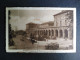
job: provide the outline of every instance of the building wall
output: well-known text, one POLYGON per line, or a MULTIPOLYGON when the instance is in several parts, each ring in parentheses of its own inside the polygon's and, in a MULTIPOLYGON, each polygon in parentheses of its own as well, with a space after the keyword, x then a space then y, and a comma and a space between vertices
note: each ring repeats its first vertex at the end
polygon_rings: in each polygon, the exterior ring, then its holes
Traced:
POLYGON ((73 38, 72 33, 73 35, 73 20, 72 15, 73 17, 72 11, 67 11, 59 13, 55 15, 54 16, 54 26, 50 26, 47 24, 42 24, 37 27, 39 28, 34 28, 28 31, 30 31, 30 35, 31 33, 35 36, 47 36, 45 37, 50 39, 54 38, 58 38, 71 39, 73 38))
MULTIPOLYGON (((54 15, 54 20, 55 18, 54 22, 54 26, 58 29, 58 33, 60 29, 61 30, 64 32, 63 35, 64 39, 67 34, 65 30, 69 31, 68 32, 68 38, 70 38, 70 39, 74 37, 72 37, 73 31, 72 33, 73 29, 73 21, 72 23, 73 19, 73 13, 72 15, 73 12, 69 10, 70 11, 65 11, 56 15, 54 15)), ((60 35, 60 34, 59 33, 59 35, 60 35)))

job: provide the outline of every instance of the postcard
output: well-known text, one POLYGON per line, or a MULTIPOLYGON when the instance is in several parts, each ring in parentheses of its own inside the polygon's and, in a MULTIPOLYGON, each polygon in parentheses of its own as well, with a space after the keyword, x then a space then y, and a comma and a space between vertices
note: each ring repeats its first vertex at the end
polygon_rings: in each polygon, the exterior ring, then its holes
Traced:
POLYGON ((20 52, 23 53, 75 53, 76 51, 76 8, 72 8, 64 7, 65 8, 59 7, 6 7, 6 52, 11 52, 11 53, 15 52, 16 53, 20 52))

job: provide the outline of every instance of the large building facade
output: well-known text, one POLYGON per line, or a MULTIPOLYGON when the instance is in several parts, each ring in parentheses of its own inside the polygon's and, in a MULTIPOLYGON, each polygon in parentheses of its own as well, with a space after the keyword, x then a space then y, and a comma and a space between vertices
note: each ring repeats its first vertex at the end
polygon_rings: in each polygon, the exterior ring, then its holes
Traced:
POLYGON ((59 13, 54 15, 54 21, 48 22, 41 24, 36 24, 32 23, 26 24, 26 31, 29 36, 32 34, 33 36, 37 37, 42 36, 46 36, 44 37, 49 39, 56 38, 60 38, 69 39, 73 39, 73 11, 71 10, 65 10, 67 11, 63 11, 59 13))

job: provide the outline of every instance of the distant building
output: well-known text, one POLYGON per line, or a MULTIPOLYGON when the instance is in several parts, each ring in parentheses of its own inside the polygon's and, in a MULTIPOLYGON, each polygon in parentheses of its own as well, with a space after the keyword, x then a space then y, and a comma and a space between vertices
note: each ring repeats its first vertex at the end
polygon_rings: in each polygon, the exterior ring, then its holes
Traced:
POLYGON ((39 24, 36 24, 31 22, 31 23, 26 24, 26 32, 29 37, 31 33, 32 35, 36 32, 33 31, 36 31, 37 27, 38 29, 39 24))
POLYGON ((37 35, 38 36, 45 36, 49 38, 50 38, 50 39, 55 37, 56 38, 61 38, 72 39, 73 37, 73 11, 71 10, 65 10, 67 11, 63 11, 59 13, 54 15, 54 21, 51 21, 41 24, 30 23, 26 24, 26 31, 28 34, 29 36, 31 34, 35 36, 37 35))

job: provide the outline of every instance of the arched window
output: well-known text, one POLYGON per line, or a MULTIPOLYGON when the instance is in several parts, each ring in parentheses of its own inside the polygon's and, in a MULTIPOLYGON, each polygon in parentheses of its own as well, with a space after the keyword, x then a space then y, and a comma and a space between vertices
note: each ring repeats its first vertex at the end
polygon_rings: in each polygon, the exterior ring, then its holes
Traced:
POLYGON ((58 30, 55 30, 56 33, 56 37, 58 37, 58 30))
POLYGON ((60 26, 62 26, 62 22, 60 20, 60 26))
POLYGON ((65 38, 68 38, 68 32, 65 28, 64 34, 65 32, 65 38))
POLYGON ((67 26, 67 20, 65 20, 65 26, 67 26))

